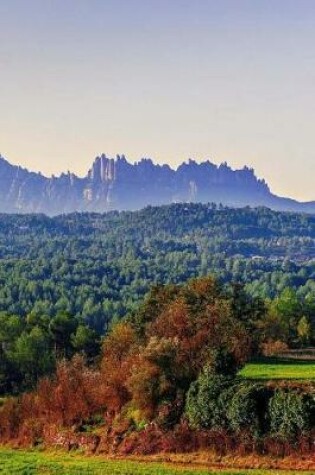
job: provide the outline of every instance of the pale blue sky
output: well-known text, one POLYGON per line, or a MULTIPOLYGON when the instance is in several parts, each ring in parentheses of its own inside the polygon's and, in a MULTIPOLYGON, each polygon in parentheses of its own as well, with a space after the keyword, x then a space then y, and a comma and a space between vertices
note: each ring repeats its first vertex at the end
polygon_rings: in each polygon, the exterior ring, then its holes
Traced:
POLYGON ((0 152, 11 161, 46 174, 57 173, 70 169, 81 175, 85 174, 95 156, 103 152, 112 155, 123 153, 132 161, 148 155, 158 162, 166 162, 174 166, 191 157, 197 160, 210 159, 216 163, 227 161, 234 167, 253 166, 260 177, 266 178, 274 192, 302 199, 315 199, 314 179, 315 171, 315 1, 311 0, 17 0, 0 0, 0 152))

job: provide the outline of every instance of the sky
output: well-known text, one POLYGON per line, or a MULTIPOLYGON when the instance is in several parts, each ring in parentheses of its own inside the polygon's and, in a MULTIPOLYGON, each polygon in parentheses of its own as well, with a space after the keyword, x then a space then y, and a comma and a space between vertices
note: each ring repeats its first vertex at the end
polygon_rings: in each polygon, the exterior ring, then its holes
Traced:
POLYGON ((85 175, 95 157, 102 153, 112 156, 123 153, 131 162, 147 156, 159 163, 168 163, 173 167, 190 158, 200 161, 209 159, 215 163, 228 162, 234 169, 247 165, 253 167, 259 177, 265 178, 275 193, 303 200, 315 200, 315 0, 26 0, 0 0, 0 153, 11 162, 48 175, 70 170, 81 176, 85 175))

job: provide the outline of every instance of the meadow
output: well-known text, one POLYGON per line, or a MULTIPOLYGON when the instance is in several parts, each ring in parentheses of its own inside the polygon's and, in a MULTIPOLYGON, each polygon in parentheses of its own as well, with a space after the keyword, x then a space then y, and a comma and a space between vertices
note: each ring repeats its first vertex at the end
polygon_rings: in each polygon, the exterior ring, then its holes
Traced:
POLYGON ((297 360, 286 358, 282 358, 263 358, 249 363, 240 371, 240 375, 246 379, 263 380, 315 380, 315 361, 304 359, 297 360))
POLYGON ((203 468, 197 468, 173 467, 167 464, 130 461, 116 461, 103 459, 99 457, 91 458, 76 454, 54 453, 47 453, 35 451, 25 451, 6 449, 2 448, 0 451, 0 473, 5 475, 102 475, 200 475, 206 474, 237 475, 276 475, 280 473, 283 475, 313 475, 315 472, 305 471, 299 471, 255 470, 238 470, 231 469, 227 470, 203 468))

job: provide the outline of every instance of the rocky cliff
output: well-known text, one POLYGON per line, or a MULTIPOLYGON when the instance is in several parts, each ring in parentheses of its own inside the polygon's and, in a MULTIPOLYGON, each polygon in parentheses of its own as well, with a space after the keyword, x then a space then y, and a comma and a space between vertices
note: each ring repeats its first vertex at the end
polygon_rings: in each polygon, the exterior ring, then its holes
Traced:
POLYGON ((225 163, 217 166, 208 161, 198 164, 192 160, 182 164, 175 170, 169 166, 155 164, 149 159, 143 159, 134 164, 129 163, 124 156, 118 156, 114 159, 102 155, 96 158, 86 177, 80 178, 71 173, 63 174, 58 177, 45 177, 39 173, 35 173, 11 164, 0 156, 0 212, 21 213, 44 213, 51 215, 80 211, 134 210, 150 205, 159 205, 175 202, 214 202, 236 207, 245 206, 266 206, 274 209, 311 212, 315 214, 315 202, 301 203, 290 199, 274 196, 265 181, 257 178, 253 169, 246 167, 240 170, 233 170, 225 163))

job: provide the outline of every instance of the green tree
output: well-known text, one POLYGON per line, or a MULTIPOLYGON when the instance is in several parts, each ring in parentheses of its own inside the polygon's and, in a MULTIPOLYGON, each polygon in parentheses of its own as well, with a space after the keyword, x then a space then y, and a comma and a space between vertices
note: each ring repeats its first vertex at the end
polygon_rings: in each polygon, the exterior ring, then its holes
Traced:
POLYGON ((312 335, 312 328, 311 324, 309 320, 306 316, 303 316, 298 322, 297 328, 297 332, 300 342, 302 346, 307 346, 309 343, 311 339, 312 335))
POLYGON ((100 339, 95 331, 82 324, 80 324, 77 328, 75 333, 72 334, 70 338, 73 347, 75 351, 82 352, 89 358, 93 358, 99 353, 100 349, 100 339))
POLYGON ((14 366, 16 370, 20 375, 23 387, 28 388, 34 386, 40 377, 47 374, 53 370, 55 361, 49 343, 48 336, 38 327, 34 327, 29 334, 24 332, 18 337, 8 355, 11 362, 14 366))
POLYGON ((72 351, 71 346, 71 337, 77 329, 78 325, 78 321, 66 313, 59 313, 50 321, 49 328, 50 333, 54 346, 55 354, 59 356, 70 356, 72 351))

